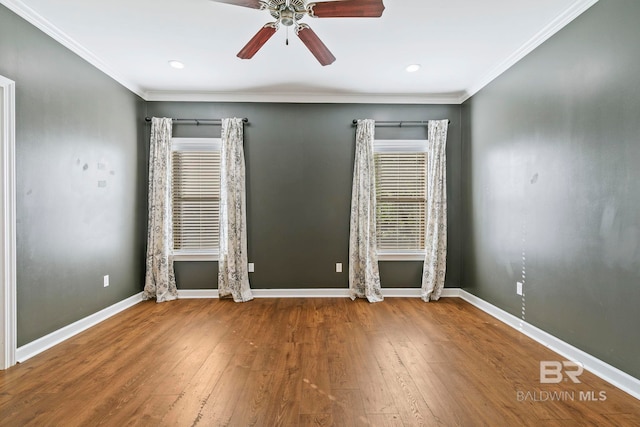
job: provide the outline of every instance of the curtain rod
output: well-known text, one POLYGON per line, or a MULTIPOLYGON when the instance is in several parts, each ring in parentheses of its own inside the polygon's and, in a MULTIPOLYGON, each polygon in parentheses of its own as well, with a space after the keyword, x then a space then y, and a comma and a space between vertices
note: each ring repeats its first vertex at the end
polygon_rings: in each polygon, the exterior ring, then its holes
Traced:
MULTIPOLYGON (((186 124, 205 125, 222 125, 222 119, 172 119, 173 124, 186 124)), ((147 122, 151 122, 152 119, 150 117, 146 117, 145 120, 147 122)), ((242 118, 243 123, 248 123, 248 118, 242 118)))
MULTIPOLYGON (((399 127, 414 126, 412 127, 419 126, 428 126, 429 121, 375 121, 375 126, 386 127, 399 127)), ((359 120, 355 119, 353 121, 353 125, 356 125, 359 120)), ((449 124, 451 122, 448 120, 449 124)))

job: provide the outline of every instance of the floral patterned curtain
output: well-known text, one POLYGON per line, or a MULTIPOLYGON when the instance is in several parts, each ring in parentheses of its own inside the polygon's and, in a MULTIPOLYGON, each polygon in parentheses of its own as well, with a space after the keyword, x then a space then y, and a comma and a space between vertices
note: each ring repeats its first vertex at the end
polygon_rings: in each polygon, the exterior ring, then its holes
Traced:
POLYGON ((370 302, 378 302, 383 300, 381 289, 378 266, 376 234, 376 198, 374 153, 373 149, 374 139, 375 121, 367 119, 358 121, 356 133, 356 146, 352 193, 350 228, 349 255, 349 293, 351 298, 366 298, 370 302))
POLYGON ((172 125, 172 118, 154 118, 152 119, 151 132, 149 170, 148 209, 148 234, 146 260, 146 272, 143 299, 151 299, 155 298, 157 302, 162 302, 177 299, 178 295, 175 280, 172 254, 172 232, 170 186, 170 164, 172 125))
POLYGON ((246 218, 245 169, 243 146, 243 124, 242 119, 236 118, 222 119, 221 179, 220 200, 220 246, 218 266, 218 289, 220 298, 232 296, 235 302, 245 302, 253 299, 248 277, 246 218))
POLYGON ((430 120, 429 125, 428 137, 429 145, 427 175, 427 194, 426 253, 423 269, 421 297, 426 302, 439 299, 444 285, 446 269, 447 245, 447 206, 446 183, 446 142, 448 126, 448 120, 430 120))

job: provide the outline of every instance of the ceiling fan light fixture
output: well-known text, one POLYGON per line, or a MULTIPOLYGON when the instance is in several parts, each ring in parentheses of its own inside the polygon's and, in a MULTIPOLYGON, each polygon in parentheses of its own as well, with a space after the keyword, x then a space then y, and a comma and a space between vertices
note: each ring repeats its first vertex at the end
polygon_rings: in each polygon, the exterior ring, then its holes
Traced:
POLYGON ((296 22, 295 11, 289 7, 284 9, 280 11, 280 21, 282 25, 287 26, 291 26, 296 22))
POLYGON ((406 67, 406 71, 410 73, 417 72, 421 67, 421 65, 419 64, 412 64, 406 67))
POLYGON ((175 60, 171 60, 167 62, 172 68, 177 69, 184 69, 185 67, 184 63, 180 62, 182 61, 175 60))

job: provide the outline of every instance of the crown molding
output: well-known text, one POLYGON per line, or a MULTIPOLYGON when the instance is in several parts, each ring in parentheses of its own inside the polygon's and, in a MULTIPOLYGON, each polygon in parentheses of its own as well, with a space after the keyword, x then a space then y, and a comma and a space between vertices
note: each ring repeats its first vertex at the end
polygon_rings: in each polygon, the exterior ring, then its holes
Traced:
POLYGON ((562 13, 498 65, 476 82, 470 86, 460 98, 459 103, 463 103, 468 99, 490 83, 555 34, 599 1, 600 0, 577 0, 562 13))
POLYGON ((147 91, 145 100, 150 101, 214 102, 244 102, 267 103, 335 103, 339 104, 350 103, 377 104, 458 104, 463 94, 459 93, 445 94, 374 94, 352 93, 323 93, 313 92, 309 93, 301 92, 280 93, 272 92, 225 92, 203 91, 147 91))
POLYGON ((96 55, 76 41, 70 36, 49 21, 34 10, 19 0, 0 0, 0 3, 27 21, 64 46, 132 92, 144 99, 146 94, 141 87, 123 77, 110 67, 96 55))

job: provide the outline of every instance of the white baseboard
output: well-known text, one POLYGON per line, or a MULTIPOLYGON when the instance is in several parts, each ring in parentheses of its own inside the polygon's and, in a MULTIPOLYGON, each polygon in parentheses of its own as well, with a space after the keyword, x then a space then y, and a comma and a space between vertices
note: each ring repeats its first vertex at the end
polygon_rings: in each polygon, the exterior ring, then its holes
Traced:
MULTIPOLYGON (((348 297, 348 289, 340 288, 309 288, 305 289, 251 289, 254 298, 333 298, 348 297)), ((219 298, 218 289, 206 289, 190 290, 186 289, 180 290, 179 288, 178 293, 179 299, 219 298)))
POLYGON ((34 356, 72 337, 85 330, 142 301, 142 293, 138 293, 126 299, 60 329, 16 349, 16 359, 19 364, 34 356))
POLYGON ((178 299, 215 299, 219 297, 217 289, 193 289, 195 290, 187 289, 178 289, 178 299))
POLYGON ((444 288, 440 296, 442 298, 447 298, 460 297, 460 292, 463 290, 460 288, 444 288))
MULTIPOLYGON (((345 288, 321 288, 311 289, 308 288, 304 289, 252 289, 253 296, 256 298, 336 298, 349 297, 349 290, 345 288)), ((382 288, 383 297, 390 298, 394 297, 417 298, 421 296, 421 288, 382 288)), ((178 291, 179 298, 184 299, 218 298, 218 289, 213 289, 191 290, 184 289, 178 291)), ((459 297, 459 288, 445 288, 442 293, 441 297, 459 297)))
POLYGON ((570 361, 581 363, 585 369, 618 388, 640 400, 640 380, 612 366, 550 334, 497 307, 460 288, 459 297, 499 320, 524 334, 570 361))

